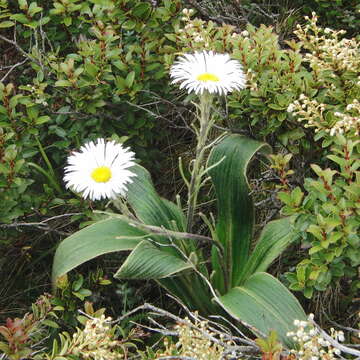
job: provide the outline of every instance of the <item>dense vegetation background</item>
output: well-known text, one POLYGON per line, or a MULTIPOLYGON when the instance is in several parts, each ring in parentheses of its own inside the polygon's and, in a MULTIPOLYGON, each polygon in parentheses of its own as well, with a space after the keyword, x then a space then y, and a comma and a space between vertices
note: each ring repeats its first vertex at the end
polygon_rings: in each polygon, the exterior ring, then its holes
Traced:
MULTIPOLYGON (((103 137, 114 139, 132 148, 141 164, 149 170, 160 194, 173 200, 177 194, 184 195, 177 159, 180 155, 186 163, 192 158, 195 139, 191 126, 193 109, 191 96, 186 96, 170 84, 168 72, 178 53, 206 49, 228 53, 242 63, 248 79, 248 87, 241 92, 230 95, 212 136, 224 130, 243 134, 271 145, 274 153, 271 164, 260 162, 251 166, 249 174, 257 213, 256 233, 269 221, 283 215, 295 215, 298 238, 272 267, 270 271, 295 293, 307 313, 313 312, 326 328, 332 320, 354 328, 358 322, 360 245, 359 232, 359 128, 360 62, 359 47, 360 5, 357 0, 316 1, 221 1, 62 0, 14 1, 0 0, 0 326, 8 318, 22 318, 40 295, 51 292, 50 275, 54 251, 62 239, 102 217, 91 210, 114 210, 105 201, 101 204, 82 199, 66 189, 62 181, 64 164, 71 151, 80 147, 85 141, 103 137), (194 13, 183 12, 184 8, 194 9, 194 13), (339 223, 332 218, 333 213, 341 219, 339 223)), ((147 301, 165 308, 170 301, 154 282, 119 282, 111 278, 119 263, 121 255, 108 255, 82 266, 67 276, 52 299, 42 298, 42 302, 56 315, 47 322, 48 332, 53 337, 61 330, 73 331, 78 324, 77 309, 82 309, 86 300, 91 301, 95 309, 105 307, 108 315, 116 317, 147 301)), ((206 188, 201 194, 204 209, 213 207, 206 188)), ((122 325, 127 334, 135 328, 126 320, 122 325)), ((176 313, 180 311, 175 301, 167 308, 176 313)), ((196 225, 198 232, 205 231, 200 219, 196 225)))

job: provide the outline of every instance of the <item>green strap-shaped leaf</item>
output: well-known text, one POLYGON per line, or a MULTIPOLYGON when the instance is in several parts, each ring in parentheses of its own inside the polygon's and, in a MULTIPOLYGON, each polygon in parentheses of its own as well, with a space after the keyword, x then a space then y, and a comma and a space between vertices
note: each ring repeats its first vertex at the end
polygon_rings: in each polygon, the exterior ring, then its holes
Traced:
POLYGON ((185 231, 185 217, 181 209, 176 205, 167 200, 161 198, 157 193, 152 183, 150 175, 146 169, 139 165, 136 165, 130 169, 138 176, 132 178, 133 182, 128 185, 127 199, 139 219, 146 224, 165 227, 165 228, 177 231, 185 231))
POLYGON ((290 291, 275 278, 267 273, 256 273, 249 278, 241 287, 236 287, 232 289, 225 295, 219 298, 219 302, 227 312, 235 318, 239 319, 255 328, 265 335, 269 334, 271 330, 275 330, 283 343, 288 346, 292 345, 291 339, 285 335, 287 332, 295 330, 293 323, 295 319, 302 320, 306 320, 306 315, 297 299, 292 295, 290 291))
POLYGON ((178 257, 165 252, 160 246, 160 248, 154 245, 147 240, 143 240, 130 254, 114 276, 115 278, 128 279, 159 279, 168 277, 178 272, 193 267, 190 263, 184 261, 178 257))
POLYGON ((255 153, 261 150, 267 152, 271 150, 267 144, 256 141, 240 135, 231 135, 226 138, 219 144, 213 148, 209 158, 209 166, 213 165, 221 161, 217 166, 210 170, 210 175, 215 188, 217 200, 217 213, 218 217, 217 230, 218 237, 224 248, 224 259, 222 260, 213 252, 213 257, 215 272, 214 284, 222 293, 221 285, 225 281, 220 277, 221 271, 219 263, 221 261, 226 265, 226 269, 228 281, 228 288, 238 285, 244 266, 248 259, 250 246, 253 233, 254 217, 254 212, 252 199, 249 195, 250 190, 246 175, 248 165, 255 153))
POLYGON ((52 277, 54 283, 58 277, 63 275, 76 267, 97 256, 112 252, 130 250, 136 247, 143 239, 147 234, 143 231, 129 225, 126 221, 115 218, 110 218, 98 222, 83 229, 63 240, 58 247, 56 251, 53 266, 52 277))
POLYGON ((242 273, 242 276, 239 280, 239 285, 248 279, 253 274, 257 272, 265 272, 274 260, 285 250, 288 245, 296 239, 296 238, 292 232, 292 227, 290 217, 272 221, 267 224, 262 231, 258 240, 256 246, 247 262, 245 266, 246 271, 242 273))

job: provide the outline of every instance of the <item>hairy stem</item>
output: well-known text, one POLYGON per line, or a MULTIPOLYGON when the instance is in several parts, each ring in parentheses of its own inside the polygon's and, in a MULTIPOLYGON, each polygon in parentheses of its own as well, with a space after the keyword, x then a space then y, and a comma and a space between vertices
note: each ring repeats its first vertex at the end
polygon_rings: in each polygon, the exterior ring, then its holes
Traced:
POLYGON ((187 224, 187 232, 192 232, 195 211, 202 178, 204 156, 206 151, 206 144, 209 132, 214 122, 214 118, 210 114, 212 100, 210 93, 204 92, 200 97, 199 113, 200 128, 197 134, 197 139, 196 156, 193 162, 193 167, 191 173, 191 178, 188 190, 188 201, 187 224))

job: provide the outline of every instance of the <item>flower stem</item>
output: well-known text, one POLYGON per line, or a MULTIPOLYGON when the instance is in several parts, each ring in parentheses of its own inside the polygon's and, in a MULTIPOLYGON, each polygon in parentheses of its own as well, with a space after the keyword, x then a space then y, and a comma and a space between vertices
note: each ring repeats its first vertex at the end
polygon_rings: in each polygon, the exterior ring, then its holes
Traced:
POLYGON ((210 114, 212 99, 211 94, 205 92, 200 96, 199 113, 200 128, 197 134, 197 140, 196 155, 193 161, 193 167, 191 173, 191 178, 188 190, 188 201, 187 224, 187 232, 192 232, 195 209, 196 209, 198 195, 201 185, 201 174, 203 171, 203 162, 206 149, 206 144, 209 132, 214 122, 214 117, 210 114))

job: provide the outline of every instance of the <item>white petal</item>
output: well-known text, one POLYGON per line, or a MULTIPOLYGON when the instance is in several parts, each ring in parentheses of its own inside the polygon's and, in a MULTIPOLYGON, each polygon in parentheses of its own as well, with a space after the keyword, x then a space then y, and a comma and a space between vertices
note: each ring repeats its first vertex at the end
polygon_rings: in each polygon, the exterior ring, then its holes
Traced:
POLYGON ((218 54, 211 51, 208 52, 205 51, 201 52, 196 52, 193 54, 185 54, 174 63, 170 70, 171 83, 180 83, 180 89, 184 88, 188 90, 189 93, 194 92, 197 94, 201 94, 205 91, 212 93, 224 94, 225 95, 229 92, 236 90, 240 90, 244 88, 246 84, 246 78, 241 65, 237 60, 232 60, 228 54, 218 54), (214 75, 219 78, 219 81, 206 81, 198 80, 198 76, 205 73, 209 73, 214 75))
POLYGON ((68 164, 65 168, 64 182, 66 187, 81 193, 84 198, 90 198, 91 200, 110 199, 116 198, 119 195, 125 195, 127 189, 126 184, 132 182, 131 178, 137 175, 127 169, 134 165, 134 153, 113 141, 107 142, 101 138, 94 142, 89 142, 80 148, 80 152, 74 152, 68 159, 68 164), (96 182, 91 176, 92 172, 99 167, 108 167, 111 172, 111 178, 106 182, 96 182))

